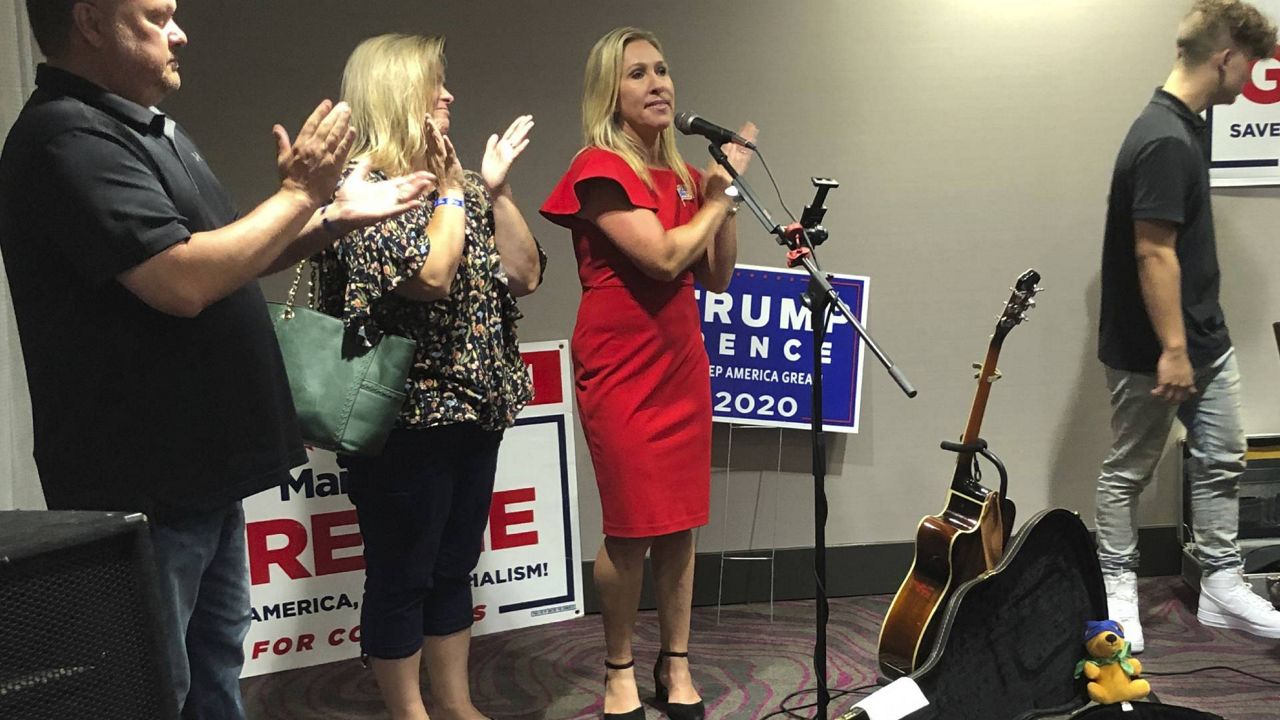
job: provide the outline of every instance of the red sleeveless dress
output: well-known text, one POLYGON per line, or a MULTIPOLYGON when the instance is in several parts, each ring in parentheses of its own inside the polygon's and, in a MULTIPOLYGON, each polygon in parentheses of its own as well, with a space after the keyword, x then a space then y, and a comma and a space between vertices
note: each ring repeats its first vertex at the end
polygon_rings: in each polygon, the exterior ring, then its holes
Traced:
MULTIPOLYGON (((689 222, 702 204, 699 187, 683 188, 678 175, 670 170, 650 169, 656 189, 651 191, 619 155, 595 147, 580 152, 540 210, 547 219, 571 230, 583 292, 571 344, 578 409, 593 462, 603 510, 604 534, 615 537, 652 537, 706 525, 709 513, 711 428, 711 400, 708 358, 703 345, 691 270, 670 283, 652 279, 635 266, 599 228, 579 217, 578 182, 601 177, 617 182, 634 206, 654 211, 666 230, 689 222)), ((690 168, 696 184, 702 183, 698 172, 690 168)))

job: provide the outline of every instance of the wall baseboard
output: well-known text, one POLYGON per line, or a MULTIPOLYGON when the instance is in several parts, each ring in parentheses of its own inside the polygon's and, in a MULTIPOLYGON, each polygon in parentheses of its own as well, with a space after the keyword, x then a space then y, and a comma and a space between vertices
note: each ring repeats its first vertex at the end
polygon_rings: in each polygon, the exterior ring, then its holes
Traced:
MULTIPOLYGON (((827 597, 840 597, 896 593, 914 557, 914 542, 832 546, 827 553, 827 597)), ((777 601, 814 599, 815 594, 813 571, 814 550, 810 548, 789 548, 776 550, 773 566, 773 599, 777 601)), ((726 560, 723 564, 723 588, 721 603, 727 605, 770 601, 770 564, 767 560, 726 560)), ((1139 540, 1143 553, 1139 576, 1177 575, 1181 570, 1181 549, 1176 526, 1140 528, 1139 540)), ((720 553, 700 553, 696 556, 693 605, 714 606, 721 591, 721 568, 720 553)), ((584 597, 587 613, 599 613, 599 602, 592 578, 594 560, 583 561, 584 597)), ((655 608, 651 573, 647 562, 640 609, 655 608)), ((767 550, 732 554, 767 557, 767 550)))

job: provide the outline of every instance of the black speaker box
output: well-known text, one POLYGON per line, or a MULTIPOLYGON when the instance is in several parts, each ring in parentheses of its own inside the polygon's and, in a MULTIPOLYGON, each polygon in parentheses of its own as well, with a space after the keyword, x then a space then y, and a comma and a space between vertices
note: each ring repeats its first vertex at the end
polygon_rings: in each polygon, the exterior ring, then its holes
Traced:
POLYGON ((147 522, 142 514, 66 511, 0 511, 0 718, 22 720, 93 718, 100 720, 176 719, 177 712, 162 634, 162 615, 147 522))

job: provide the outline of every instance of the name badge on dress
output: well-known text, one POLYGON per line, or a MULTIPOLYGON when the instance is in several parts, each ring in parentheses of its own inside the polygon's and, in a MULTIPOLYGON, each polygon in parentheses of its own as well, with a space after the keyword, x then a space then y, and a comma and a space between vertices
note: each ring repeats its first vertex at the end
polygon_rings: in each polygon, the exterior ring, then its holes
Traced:
POLYGON ((689 190, 682 184, 678 184, 676 189, 680 200, 686 202, 691 201, 693 197, 689 190))

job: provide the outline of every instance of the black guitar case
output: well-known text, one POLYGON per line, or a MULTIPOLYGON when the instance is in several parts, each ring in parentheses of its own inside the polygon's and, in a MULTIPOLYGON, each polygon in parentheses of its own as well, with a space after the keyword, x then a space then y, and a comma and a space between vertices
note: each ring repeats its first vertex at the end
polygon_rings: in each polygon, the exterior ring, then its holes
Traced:
POLYGON ((1095 706, 1072 716, 1072 720, 1225 720, 1220 716, 1182 707, 1144 702, 1133 702, 1128 709, 1118 705, 1095 706))
POLYGON ((947 604, 935 648, 927 660, 911 675, 931 705, 909 716, 911 720, 1020 720, 1069 713, 1089 703, 1084 681, 1073 678, 1076 664, 1083 656, 1083 632, 1087 621, 1107 618, 1105 590, 1092 536, 1076 513, 1054 508, 1032 517, 1017 533, 997 568, 960 586, 947 604))

